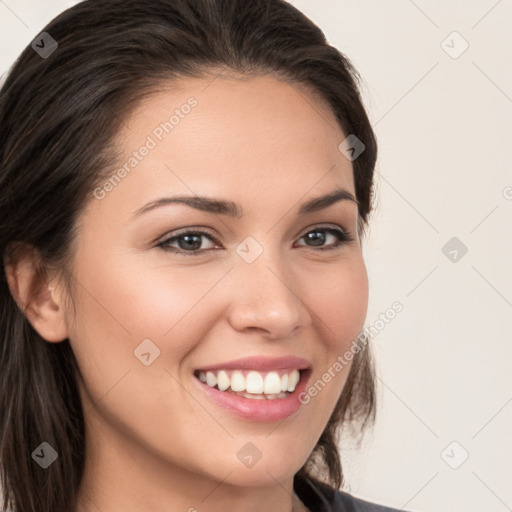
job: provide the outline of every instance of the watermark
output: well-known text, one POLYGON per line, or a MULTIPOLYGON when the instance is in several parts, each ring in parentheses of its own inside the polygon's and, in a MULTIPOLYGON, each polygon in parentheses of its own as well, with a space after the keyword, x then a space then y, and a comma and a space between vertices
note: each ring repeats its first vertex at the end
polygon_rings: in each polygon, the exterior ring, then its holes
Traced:
POLYGON ((344 352, 344 354, 338 356, 336 360, 319 379, 306 390, 298 394, 298 399, 301 404, 306 405, 311 401, 311 397, 315 397, 334 377, 350 364, 355 355, 359 353, 368 342, 369 336, 374 337, 385 328, 386 325, 397 316, 397 314, 403 310, 403 306, 399 301, 395 301, 384 313, 380 313, 378 319, 370 326, 365 328, 352 342, 351 347, 344 352))
POLYGON ((149 339, 144 339, 135 349, 133 352, 135 356, 144 366, 149 366, 160 356, 161 352, 157 345, 153 341, 149 339))
POLYGON ((263 252, 263 248, 253 237, 249 236, 242 241, 237 247, 236 250, 237 254, 249 264, 255 261, 263 252))
POLYGON ((31 457, 41 468, 46 469, 58 458, 58 453, 48 442, 43 442, 32 452, 31 457))
POLYGON ((365 145, 355 134, 351 134, 339 144, 338 149, 345 157, 351 161, 355 160, 365 151, 365 145))
POLYGON ((506 200, 512 200, 512 186, 508 186, 503 189, 503 195, 506 200))
POLYGON ((442 252, 451 262, 456 263, 462 259, 468 251, 468 247, 457 237, 452 237, 441 249, 442 252))
POLYGON ((262 457, 262 452, 251 442, 247 442, 236 454, 237 458, 246 466, 251 469, 262 457))
POLYGON ((469 454, 465 448, 461 444, 456 441, 452 441, 441 453, 441 457, 448 466, 455 470, 456 470, 463 465, 465 461, 469 458, 469 454))
POLYGON ((468 49, 469 45, 468 41, 457 31, 452 31, 440 44, 441 48, 453 59, 457 59, 468 49))
POLYGON ((43 59, 47 59, 58 47, 58 43, 53 39, 49 33, 43 32, 36 37, 33 41, 31 45, 32 49, 38 53, 43 59))
POLYGON ((151 134, 146 137, 145 143, 138 148, 125 162, 123 166, 117 169, 105 182, 101 187, 96 187, 93 192, 94 198, 101 200, 105 198, 107 193, 111 191, 154 149, 163 140, 165 136, 172 132, 177 125, 198 105, 198 101, 194 97, 190 97, 180 108, 176 108, 168 120, 162 122, 152 130, 151 134))

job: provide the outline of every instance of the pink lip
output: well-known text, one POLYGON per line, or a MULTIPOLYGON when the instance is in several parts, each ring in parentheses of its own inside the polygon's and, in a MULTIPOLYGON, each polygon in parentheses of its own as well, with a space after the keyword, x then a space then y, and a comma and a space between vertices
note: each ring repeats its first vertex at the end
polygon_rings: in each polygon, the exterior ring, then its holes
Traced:
MULTIPOLYGON (((250 399, 213 388, 202 382, 196 377, 193 378, 201 390, 217 405, 235 415, 246 420, 257 422, 270 422, 283 420, 297 411, 302 405, 298 398, 301 393, 305 392, 311 373, 311 369, 306 369, 300 371, 300 379, 294 391, 284 398, 270 400, 264 399, 250 399)), ((297 359, 293 358, 291 366, 296 367, 297 359)), ((275 365, 269 368, 267 365, 266 369, 276 369, 275 365)), ((211 369, 217 369, 217 367, 211 367, 211 369)), ((226 368, 226 366, 220 366, 220 368, 226 368)), ((237 364, 241 364, 238 360, 237 364)))
POLYGON ((311 363, 305 359, 292 356, 288 356, 275 358, 254 356, 252 357, 244 358, 198 368, 197 370, 206 371, 212 371, 224 369, 241 369, 261 371, 269 371, 283 369, 306 369, 311 367, 311 363))

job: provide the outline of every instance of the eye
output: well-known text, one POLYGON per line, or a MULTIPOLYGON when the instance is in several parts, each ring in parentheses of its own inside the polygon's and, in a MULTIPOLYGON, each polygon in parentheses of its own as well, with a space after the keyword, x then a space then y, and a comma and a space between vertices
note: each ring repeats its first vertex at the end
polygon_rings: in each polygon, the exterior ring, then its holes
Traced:
POLYGON ((315 248, 318 250, 328 250, 335 249, 342 245, 342 244, 354 241, 354 238, 345 230, 329 227, 318 227, 309 231, 300 238, 305 239, 313 244, 306 247, 315 248), (327 241, 329 236, 334 238, 334 244, 322 245, 327 241))
POLYGON ((186 255, 196 255, 204 253, 205 249, 200 249, 202 242, 201 238, 206 237, 220 244, 220 243, 211 233, 201 230, 197 230, 193 231, 185 231, 164 240, 160 243, 157 246, 177 254, 186 255), (171 246, 170 243, 178 242, 178 248, 171 246))
MULTIPOLYGON (((167 251, 184 256, 202 255, 209 249, 207 248, 202 248, 202 239, 206 238, 220 245, 220 241, 209 232, 202 230, 188 230, 177 234, 160 242, 157 246, 167 251), (171 244, 177 243, 177 247, 171 244)), ((345 230, 339 228, 329 227, 317 227, 303 235, 299 240, 304 239, 313 245, 306 245, 306 247, 316 250, 331 250, 340 247, 342 244, 354 241, 354 238, 345 230), (324 245, 329 241, 329 237, 334 238, 334 243, 324 245)))

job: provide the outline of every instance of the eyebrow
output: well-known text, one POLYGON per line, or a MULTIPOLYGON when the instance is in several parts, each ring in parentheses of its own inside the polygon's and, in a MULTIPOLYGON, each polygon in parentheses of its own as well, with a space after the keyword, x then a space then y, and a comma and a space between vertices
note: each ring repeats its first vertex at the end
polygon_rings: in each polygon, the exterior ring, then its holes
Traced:
MULTIPOLYGON (((163 197, 156 200, 152 201, 136 211, 133 216, 135 218, 145 213, 154 209, 172 204, 183 204, 201 211, 237 218, 243 217, 244 212, 240 205, 232 201, 201 196, 178 196, 174 197, 163 197)), ((359 204, 357 200, 352 193, 347 190, 338 188, 325 195, 314 198, 302 204, 299 209, 298 214, 301 216, 321 210, 341 201, 350 201, 359 204)))

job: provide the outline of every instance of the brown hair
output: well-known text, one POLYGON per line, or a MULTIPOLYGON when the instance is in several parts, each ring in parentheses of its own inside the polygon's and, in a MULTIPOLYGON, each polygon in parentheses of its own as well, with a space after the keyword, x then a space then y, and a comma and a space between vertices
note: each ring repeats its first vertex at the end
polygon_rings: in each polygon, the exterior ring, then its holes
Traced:
MULTIPOLYGON (((345 135, 354 134, 366 145, 362 154, 352 162, 359 217, 358 231, 363 234, 372 206, 373 175, 378 146, 359 93, 360 76, 346 57, 328 44, 322 31, 302 13, 283 0, 86 0, 60 14, 43 29, 59 44, 45 59, 28 44, 13 66, 0 93, 0 249, 5 265, 13 242, 22 242, 36 248, 41 257, 41 268, 66 269, 78 217, 93 190, 117 161, 113 142, 124 117, 144 98, 164 83, 183 77, 201 77, 220 67, 242 73, 276 73, 285 80, 307 86, 329 105, 345 135)), ((19 512, 61 512, 74 510, 84 465, 85 448, 84 421, 76 380, 81 375, 69 342, 47 343, 38 335, 12 297, 2 265, 0 282, 0 467, 4 508, 19 512), (44 471, 31 459, 31 452, 44 440, 58 448, 59 460, 44 471)), ((354 424, 364 427, 375 417, 375 381, 370 351, 365 341, 356 356, 332 416, 307 462, 296 475, 312 479, 326 473, 328 481, 337 489, 344 481, 337 445, 340 425, 354 424)))

